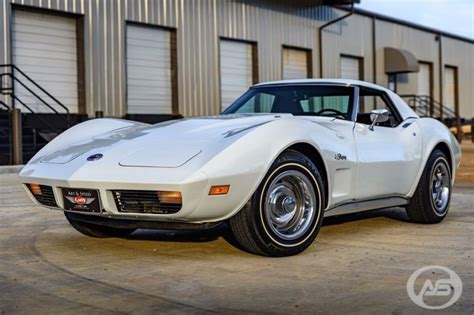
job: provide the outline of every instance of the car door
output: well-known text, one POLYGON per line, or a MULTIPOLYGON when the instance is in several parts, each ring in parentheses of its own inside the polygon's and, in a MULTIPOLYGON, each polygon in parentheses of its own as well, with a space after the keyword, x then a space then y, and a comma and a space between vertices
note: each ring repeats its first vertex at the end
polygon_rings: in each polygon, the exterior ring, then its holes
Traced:
POLYGON ((416 123, 416 119, 410 119, 403 121, 395 108, 388 95, 381 91, 371 89, 361 88, 359 92, 359 109, 354 130, 354 139, 358 156, 358 169, 356 183, 356 200, 362 200, 380 197, 397 196, 405 196, 411 188, 420 167, 422 148, 422 136, 419 127, 416 123), (384 109, 388 109, 391 118, 385 123, 381 123, 371 128, 370 111, 374 109, 384 109))

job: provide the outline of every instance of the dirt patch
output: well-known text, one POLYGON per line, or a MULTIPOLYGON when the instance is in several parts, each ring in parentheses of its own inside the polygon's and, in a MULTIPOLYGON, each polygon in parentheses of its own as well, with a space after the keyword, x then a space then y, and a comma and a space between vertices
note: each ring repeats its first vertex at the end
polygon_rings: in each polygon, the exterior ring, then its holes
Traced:
POLYGON ((466 142, 461 144, 462 150, 462 158, 460 168, 458 169, 456 181, 464 183, 470 183, 474 185, 474 143, 466 142))

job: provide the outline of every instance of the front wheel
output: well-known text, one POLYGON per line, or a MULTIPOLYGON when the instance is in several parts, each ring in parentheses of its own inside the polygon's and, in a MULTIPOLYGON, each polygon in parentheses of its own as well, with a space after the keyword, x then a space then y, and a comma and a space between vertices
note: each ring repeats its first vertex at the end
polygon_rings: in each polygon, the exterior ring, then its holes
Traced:
POLYGON ((426 166, 421 177, 417 188, 407 207, 407 213, 412 222, 429 224, 441 222, 446 216, 449 209, 451 194, 451 184, 452 180, 450 167, 446 156, 441 150, 435 150, 428 159, 426 166))
POLYGON ((287 150, 279 156, 270 169, 258 188, 244 208, 230 220, 230 226, 235 238, 244 250, 256 254, 267 256, 286 256, 298 254, 310 246, 317 235, 321 226, 325 201, 323 180, 316 166, 304 155, 294 150, 287 150))
POLYGON ((137 229, 121 228, 117 228, 105 226, 100 225, 82 221, 77 219, 77 215, 72 214, 68 212, 64 212, 67 219, 73 228, 75 228, 79 232, 87 236, 98 238, 123 237, 127 236, 135 231, 137 229))

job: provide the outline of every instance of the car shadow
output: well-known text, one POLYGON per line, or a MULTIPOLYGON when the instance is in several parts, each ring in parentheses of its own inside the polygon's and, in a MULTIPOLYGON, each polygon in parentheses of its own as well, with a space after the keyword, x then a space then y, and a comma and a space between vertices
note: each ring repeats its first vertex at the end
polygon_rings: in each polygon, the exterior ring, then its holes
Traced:
MULTIPOLYGON (((232 245, 241 249, 240 246, 233 236, 227 223, 224 223, 211 229, 205 230, 138 230, 125 238, 132 240, 154 241, 169 242, 202 243, 214 241, 219 238, 223 238, 232 245)), ((348 223, 353 222, 378 218, 382 217, 397 221, 406 222, 410 222, 405 210, 402 208, 391 208, 387 209, 375 210, 365 212, 329 217, 325 218, 323 221, 322 227, 348 223)))
POLYGON ((346 223, 375 218, 382 217, 398 221, 410 223, 410 220, 406 213, 405 208, 386 208, 388 209, 373 210, 351 214, 349 214, 334 216, 324 218, 323 226, 328 226, 346 223))

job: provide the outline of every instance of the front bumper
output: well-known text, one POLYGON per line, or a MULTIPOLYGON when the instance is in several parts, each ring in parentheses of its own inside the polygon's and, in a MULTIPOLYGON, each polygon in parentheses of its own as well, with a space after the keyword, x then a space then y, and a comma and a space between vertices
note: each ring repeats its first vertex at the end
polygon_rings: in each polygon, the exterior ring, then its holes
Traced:
POLYGON ((20 178, 28 195, 37 205, 45 207, 37 201, 25 184, 32 183, 51 186, 57 207, 46 207, 65 211, 63 201, 62 188, 85 189, 98 190, 102 213, 91 213, 77 212, 82 214, 113 219, 120 219, 165 222, 199 223, 216 222, 224 220, 232 216, 245 204, 252 192, 253 188, 250 182, 257 182, 258 174, 256 170, 245 173, 211 178, 201 170, 193 172, 188 176, 181 176, 181 170, 175 169, 149 168, 129 168, 118 166, 113 170, 107 169, 105 174, 101 169, 89 169, 85 170, 77 169, 73 172, 68 173, 65 165, 40 164, 25 167, 20 174, 20 178), (173 191, 180 192, 182 197, 182 207, 178 212, 166 214, 148 213, 129 213, 119 212, 113 194, 113 190, 173 191), (224 184, 232 186, 228 194, 212 196, 208 195, 211 186, 224 184), (105 176, 108 180, 102 180, 105 176))

